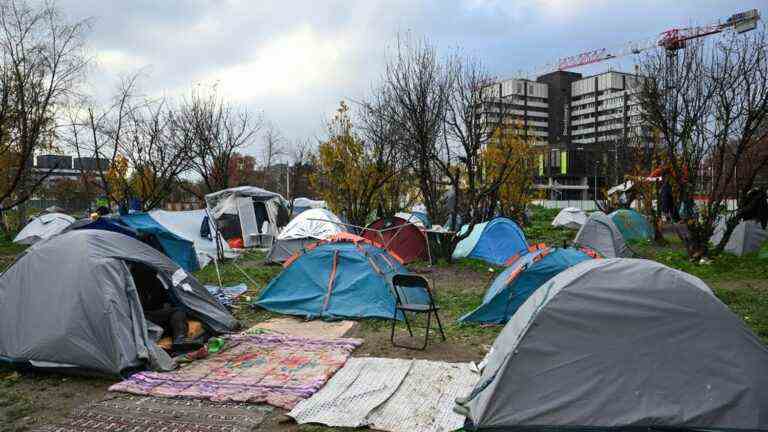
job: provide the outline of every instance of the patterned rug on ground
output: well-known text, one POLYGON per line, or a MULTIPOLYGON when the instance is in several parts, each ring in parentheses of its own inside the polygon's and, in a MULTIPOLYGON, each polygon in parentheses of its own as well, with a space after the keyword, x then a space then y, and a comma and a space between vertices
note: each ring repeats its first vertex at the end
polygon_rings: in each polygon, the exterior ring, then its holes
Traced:
POLYGON ((163 398, 127 395, 120 395, 74 409, 69 416, 55 423, 36 428, 33 432, 42 432, 153 431, 200 432, 244 432, 253 430, 262 423, 266 415, 272 410, 270 406, 239 403, 221 403, 202 400, 163 398))
POLYGON ((290 317, 282 317, 278 318, 273 318, 255 325, 243 333, 250 335, 269 333, 273 333, 304 337, 316 339, 332 339, 341 338, 350 331, 358 323, 349 320, 330 322, 319 320, 314 320, 308 321, 290 317))
POLYGON ((367 358, 352 358, 328 383, 324 388, 312 397, 301 402, 288 414, 301 424, 316 423, 339 427, 354 427, 369 426, 378 430, 397 432, 446 432, 462 428, 465 418, 453 412, 454 398, 470 393, 479 376, 471 371, 468 364, 410 360, 367 358))
POLYGON ((225 401, 244 402, 263 402, 282 408, 291 409, 300 401, 309 397, 319 390, 332 375, 345 364, 351 353, 362 341, 354 339, 321 340, 270 334, 250 336, 229 336, 227 343, 227 349, 216 355, 191 363, 171 372, 138 372, 125 380, 110 387, 111 391, 153 396, 198 398, 221 402, 225 401))

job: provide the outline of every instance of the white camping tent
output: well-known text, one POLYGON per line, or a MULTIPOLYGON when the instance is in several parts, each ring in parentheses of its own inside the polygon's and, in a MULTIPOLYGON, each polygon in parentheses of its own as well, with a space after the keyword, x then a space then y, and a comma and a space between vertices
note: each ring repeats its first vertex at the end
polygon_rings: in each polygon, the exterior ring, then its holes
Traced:
POLYGON ((326 239, 336 234, 346 231, 339 218, 327 209, 311 209, 301 213, 295 218, 281 231, 272 247, 268 256, 267 260, 271 262, 281 263, 288 259, 295 252, 303 248, 306 244, 321 240, 326 239))
POLYGON ((61 213, 50 213, 41 215, 29 222, 18 234, 14 239, 14 243, 25 244, 30 245, 60 233, 75 221, 74 217, 61 213))
POLYGON ((572 229, 579 229, 587 221, 587 215, 585 211, 574 207, 566 207, 559 212, 552 222, 552 226, 557 227, 561 226, 572 229))
MULTIPOLYGON (((177 211, 155 210, 149 212, 149 216, 169 231, 185 239, 193 242, 197 255, 200 268, 204 267, 213 259, 217 256, 217 246, 215 240, 205 238, 201 236, 201 228, 206 215, 206 209, 183 211, 177 211)), ((236 252, 230 248, 226 242, 222 238, 220 242, 222 246, 225 257, 230 258, 237 256, 236 252)), ((210 226, 210 232, 213 237, 216 231, 213 226, 210 226)))
POLYGON ((327 208, 326 202, 322 200, 313 200, 309 198, 301 197, 295 198, 292 202, 293 205, 292 210, 292 215, 295 216, 301 213, 310 209, 320 208, 324 209, 327 208))
POLYGON ((243 186, 227 189, 206 195, 205 200, 210 215, 215 221, 215 227, 226 239, 241 237, 245 247, 264 246, 270 245, 282 226, 288 222, 288 203, 280 194, 251 186, 243 186))
MULTIPOLYGON (((768 232, 762 228, 758 222, 751 220, 747 220, 739 223, 734 230, 724 249, 725 251, 739 256, 758 251, 762 245, 768 238, 768 232)), ((722 238, 726 227, 724 221, 716 226, 714 234, 710 239, 711 244, 717 245, 722 238)))
POLYGON ((398 212, 393 216, 403 219, 408 222, 413 224, 422 229, 426 228, 425 227, 424 222, 417 216, 412 213, 406 212, 398 212))

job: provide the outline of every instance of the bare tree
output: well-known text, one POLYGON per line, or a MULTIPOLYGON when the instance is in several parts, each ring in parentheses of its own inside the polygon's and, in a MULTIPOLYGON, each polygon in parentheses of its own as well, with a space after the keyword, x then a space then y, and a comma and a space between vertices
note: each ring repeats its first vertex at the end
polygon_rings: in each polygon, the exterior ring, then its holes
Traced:
POLYGON ((0 159, 3 165, 3 175, 0 181, 0 213, 27 201, 50 173, 43 173, 34 178, 31 169, 35 152, 53 147, 57 120, 57 110, 74 95, 83 76, 87 63, 86 57, 83 53, 83 37, 88 28, 88 21, 67 21, 55 6, 44 2, 38 8, 23 0, 1 0, 0 5, 0 47, 2 51, 2 64, 0 68, 0 159))
POLYGON ((381 172, 391 171, 397 173, 381 186, 376 209, 377 217, 387 217, 411 206, 417 198, 413 192, 416 184, 410 168, 410 158, 408 153, 401 151, 405 146, 405 136, 388 118, 387 113, 389 101, 384 90, 374 90, 368 101, 361 103, 358 116, 361 134, 368 147, 368 151, 375 163, 377 170, 381 172))
POLYGON ((272 166, 278 157, 286 155, 285 144, 285 139, 279 129, 272 122, 266 122, 263 128, 262 140, 263 144, 261 151, 261 157, 259 162, 264 169, 268 171, 272 166))
POLYGON ((130 110, 127 128, 119 144, 119 152, 126 158, 132 171, 131 191, 140 201, 144 211, 150 210, 160 205, 169 195, 181 174, 189 170, 188 151, 185 140, 175 140, 171 113, 167 108, 165 100, 143 101, 138 108, 130 110))
POLYGON ((110 104, 105 107, 97 107, 92 104, 80 103, 70 112, 68 129, 65 140, 78 159, 92 158, 94 163, 81 165, 81 181, 87 184, 93 183, 112 203, 116 203, 129 194, 127 179, 117 179, 110 175, 120 158, 124 157, 121 152, 121 144, 124 140, 124 135, 134 111, 141 106, 135 102, 137 97, 136 92, 139 77, 138 73, 123 77, 110 104))
POLYGON ((189 156, 192 170, 202 178, 206 194, 230 187, 230 160, 239 150, 252 144, 262 126, 262 119, 244 108, 233 105, 219 96, 214 87, 211 91, 203 92, 199 90, 193 92, 189 98, 184 100, 174 114, 173 125, 177 132, 176 137, 179 146, 189 149, 189 156))
POLYGON ((464 58, 454 61, 452 74, 454 82, 445 114, 445 131, 443 145, 443 157, 436 160, 443 174, 449 180, 453 194, 455 211, 451 212, 451 225, 456 227, 458 215, 469 227, 464 236, 468 236, 474 224, 491 218, 496 209, 496 197, 499 189, 509 176, 514 155, 507 148, 502 159, 494 162, 500 164, 492 178, 484 166, 483 155, 495 132, 516 133, 522 130, 509 123, 509 103, 504 99, 500 83, 493 78, 480 61, 470 58, 464 58))
MULTIPOLYGON (((642 61, 643 74, 647 76, 641 94, 644 120, 660 132, 665 159, 669 166, 668 174, 680 200, 687 209, 693 209, 693 198, 696 193, 707 197, 698 215, 689 210, 686 218, 687 231, 682 236, 689 254, 693 259, 709 254, 708 242, 719 218, 724 215, 731 185, 743 191, 752 187, 759 169, 742 169, 744 158, 757 154, 753 149, 765 142, 768 123, 768 60, 766 52, 766 28, 745 35, 732 34, 715 42, 691 42, 679 52, 655 52, 642 61)), ((722 251, 738 221, 738 214, 727 218, 726 232, 716 250, 722 251)), ((766 166, 767 160, 748 166, 757 167, 766 166)))
POLYGON ((394 130, 399 130, 402 137, 399 150, 407 157, 417 179, 422 198, 430 216, 437 218, 444 216, 445 211, 441 202, 446 188, 439 169, 434 165, 439 155, 439 143, 445 112, 448 106, 453 85, 452 81, 450 60, 444 61, 439 57, 436 48, 427 40, 418 40, 412 37, 397 35, 394 54, 387 60, 381 88, 381 113, 394 130))

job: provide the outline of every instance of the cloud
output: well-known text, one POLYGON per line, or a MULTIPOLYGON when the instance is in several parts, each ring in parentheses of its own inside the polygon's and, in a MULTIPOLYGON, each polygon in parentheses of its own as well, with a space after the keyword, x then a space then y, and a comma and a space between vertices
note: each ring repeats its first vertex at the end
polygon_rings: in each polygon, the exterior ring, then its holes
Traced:
POLYGON ((299 98, 313 87, 322 85, 336 73, 336 65, 347 45, 345 41, 321 36, 308 25, 304 25, 255 49, 250 58, 242 59, 237 63, 205 75, 202 82, 216 82, 219 90, 224 96, 239 101, 256 100, 261 97, 270 96, 299 98))
POLYGON ((459 47, 463 52, 478 57, 497 76, 507 76, 518 70, 530 70, 560 57, 650 36, 670 27, 723 18, 739 10, 764 6, 764 0, 721 2, 714 0, 679 0, 673 3, 662 0, 611 1, 603 0, 368 0, 364 1, 326 0, 255 1, 251 0, 142 0, 120 1, 88 0, 59 0, 59 5, 71 18, 95 17, 93 28, 88 40, 98 65, 90 79, 93 91, 100 100, 108 99, 121 75, 142 70, 141 89, 148 94, 186 95, 194 84, 218 83, 218 89, 228 97, 266 115, 290 140, 304 139, 322 134, 324 120, 330 117, 341 99, 362 99, 382 73, 386 49, 396 33, 408 31, 428 37, 443 53, 459 47))

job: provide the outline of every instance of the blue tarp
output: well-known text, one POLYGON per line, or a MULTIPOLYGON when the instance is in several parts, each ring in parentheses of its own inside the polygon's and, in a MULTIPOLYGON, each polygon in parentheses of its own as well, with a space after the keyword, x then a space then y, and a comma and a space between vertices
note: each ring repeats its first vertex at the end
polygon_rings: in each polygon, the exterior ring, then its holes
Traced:
POLYGON ((502 324, 507 322, 517 310, 533 292, 546 282, 564 270, 583 261, 591 259, 589 255, 581 251, 571 248, 563 249, 542 249, 523 255, 497 276, 493 283, 486 292, 481 305, 476 309, 460 318, 459 322, 472 322, 502 324), (537 260, 540 255, 544 256, 537 260))
POLYGON ((395 298, 392 290, 391 279, 394 274, 407 274, 408 270, 384 250, 366 243, 335 242, 322 244, 300 256, 270 282, 255 304, 265 309, 275 312, 306 317, 327 319, 372 317, 392 319, 395 309, 395 298), (334 261, 336 261, 336 270, 334 274, 334 261))
MULTIPOLYGON (((495 265, 504 265, 508 259, 516 255, 522 255, 528 251, 528 245, 523 232, 516 223, 507 218, 500 217, 487 222, 475 225, 470 235, 458 243, 453 253, 453 259, 468 258, 477 258, 495 265)), ((467 226, 462 226, 462 232, 466 232, 467 226)))
POLYGON ((199 265, 196 252, 194 247, 194 243, 179 236, 171 232, 161 225, 146 213, 133 213, 128 215, 120 216, 118 222, 136 231, 141 235, 151 235, 156 239, 162 248, 162 252, 187 271, 192 272, 199 270, 199 265))
POLYGON ((636 211, 631 209, 620 209, 613 212, 609 215, 623 236, 625 241, 634 240, 648 240, 652 238, 654 234, 653 228, 648 222, 645 217, 636 211))
POLYGON ((157 242, 151 246, 158 249, 186 271, 191 272, 199 270, 199 265, 193 243, 176 235, 169 231, 145 213, 135 213, 114 218, 102 217, 92 222, 76 222, 71 229, 95 229, 115 232, 145 241, 145 236, 149 236, 157 242))

